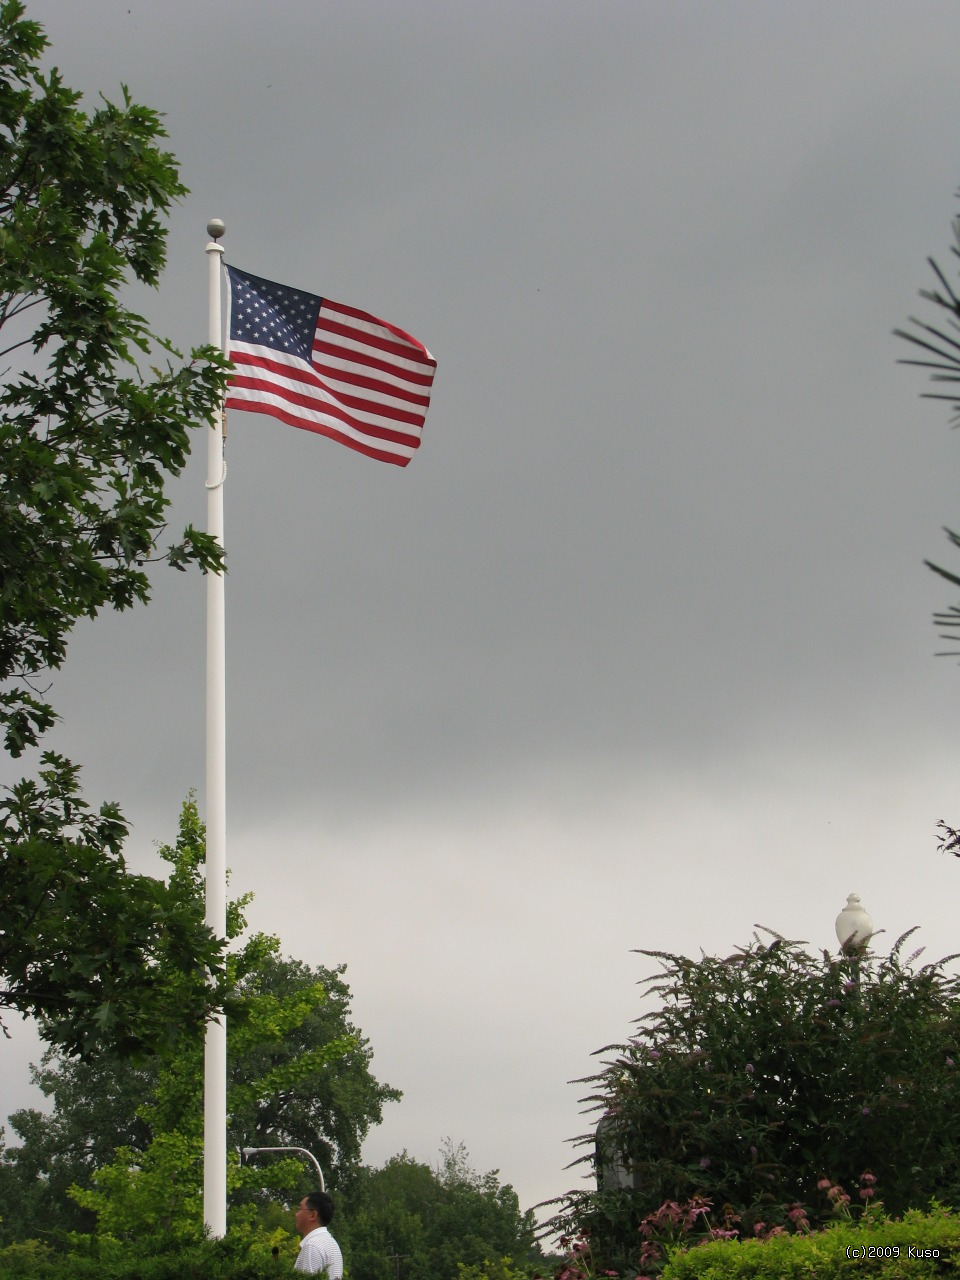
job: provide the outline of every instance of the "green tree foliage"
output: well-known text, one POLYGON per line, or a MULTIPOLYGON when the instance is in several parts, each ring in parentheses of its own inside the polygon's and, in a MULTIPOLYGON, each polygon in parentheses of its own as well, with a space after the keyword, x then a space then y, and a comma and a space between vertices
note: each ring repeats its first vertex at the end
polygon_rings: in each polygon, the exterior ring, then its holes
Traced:
POLYGON ((800 945, 776 937, 769 944, 759 939, 726 959, 645 952, 662 965, 645 990, 658 1006, 641 1018, 631 1041, 599 1051, 608 1055, 587 1102, 602 1115, 597 1131, 579 1140, 590 1147, 599 1186, 568 1195, 554 1224, 570 1237, 586 1234, 599 1266, 640 1267, 643 1219, 674 1207, 704 1202, 744 1236, 799 1221, 817 1227, 834 1213, 818 1184, 858 1188, 864 1204, 878 1194, 891 1214, 926 1206, 932 1199, 960 1203, 960 1131, 955 1123, 960 1096, 960 992, 944 961, 919 967, 901 957, 903 938, 888 956, 811 954, 800 945))
POLYGON ((155 1060, 122 1066, 115 1058, 108 1064, 100 1057, 67 1060, 49 1051, 39 1069, 33 1068, 33 1078, 53 1107, 49 1113, 34 1108, 19 1110, 9 1120, 18 1144, 0 1154, 0 1237, 6 1243, 36 1239, 48 1241, 52 1232, 94 1230, 96 1215, 79 1207, 68 1195, 70 1186, 90 1187, 95 1170, 111 1161, 117 1148, 142 1149, 150 1142, 150 1127, 137 1111, 142 1100, 150 1095, 157 1072, 155 1060))
MULTIPOLYGON (((20 0, 6 0, 0 7, 0 327, 4 357, 23 354, 23 366, 8 373, 0 399, 3 494, 2 552, 4 625, 0 639, 0 678, 10 683, 0 705, 8 750, 17 755, 52 720, 52 709, 35 698, 30 678, 61 666, 68 634, 79 617, 93 617, 106 605, 120 610, 149 597, 149 583, 143 568, 165 523, 164 479, 180 472, 188 455, 190 425, 212 418, 223 388, 223 361, 208 349, 201 358, 141 374, 135 360, 159 345, 142 318, 122 305, 118 292, 129 278, 155 286, 164 265, 166 232, 159 219, 184 192, 172 156, 156 145, 165 135, 158 113, 132 103, 125 90, 121 106, 105 101, 89 116, 79 108, 80 95, 64 86, 56 69, 45 75, 37 62, 47 43, 38 24, 23 20, 20 0)), ((221 561, 210 538, 190 530, 173 555, 177 565, 197 558, 208 569, 221 561)))
MULTIPOLYGON (((53 1224, 59 1232, 101 1230, 120 1238, 146 1233, 199 1231, 202 1175, 202 1044, 197 1036, 172 1061, 151 1060, 132 1066, 110 1054, 72 1060, 49 1050, 34 1080, 53 1103, 52 1113, 22 1110, 10 1118, 21 1145, 6 1152, 0 1165, 4 1239, 46 1238, 53 1224)), ((271 1157, 242 1167, 237 1156, 242 1147, 301 1146, 316 1154, 332 1186, 344 1180, 359 1160, 363 1137, 382 1118, 383 1104, 401 1095, 372 1076, 370 1045, 350 1020, 350 992, 341 969, 314 968, 278 955, 278 939, 258 933, 234 947, 227 961, 233 995, 228 1030, 228 1136, 232 1222, 252 1221, 266 1196, 301 1194, 315 1182, 300 1160, 271 1157)), ((203 912, 204 829, 192 800, 183 805, 177 842, 159 851, 172 870, 169 878, 199 919, 203 912)), ((236 941, 244 931, 247 897, 228 904, 228 936, 236 941)))
MULTIPOLYGON (((371 1126, 381 1123, 383 1104, 400 1099, 400 1092, 377 1081, 370 1070, 373 1050, 350 1019, 350 990, 343 977, 346 968, 311 967, 294 959, 270 955, 240 984, 240 998, 268 1024, 269 1035, 256 1023, 248 1035, 245 1028, 237 1032, 242 1041, 229 1066, 232 1087, 230 1132, 237 1145, 300 1146, 316 1155, 333 1187, 340 1185, 360 1160, 362 1143, 371 1126), (334 1069, 324 1059, 325 1048, 335 1042, 343 1050, 334 1069)), ((315 1182, 308 1170, 307 1179, 312 1190, 315 1182)))
POLYGON ((181 885, 127 872, 121 850, 127 827, 115 805, 105 805, 94 814, 78 792, 77 767, 60 758, 47 755, 38 779, 19 782, 0 802, 0 1006, 39 1017, 42 1037, 69 1053, 89 1053, 101 1043, 126 1056, 171 1048, 184 1034, 200 1025, 207 1007, 223 1002, 224 987, 209 988, 204 964, 221 976, 220 944, 213 939, 181 885))
MULTIPOLYGON (((160 219, 184 192, 173 158, 159 144, 165 135, 158 113, 133 103, 124 88, 120 105, 104 100, 88 115, 57 72, 41 70, 47 39, 18 0, 0 2, 0 355, 4 362, 0 397, 0 724, 5 750, 14 758, 35 747, 57 717, 45 690, 65 659, 68 637, 77 620, 149 599, 145 561, 163 558, 180 569, 193 560, 205 570, 221 568, 222 554, 210 538, 191 529, 163 555, 156 550, 166 514, 165 481, 180 472, 188 455, 191 426, 212 421, 224 388, 227 367, 219 352, 201 348, 186 362, 120 300, 127 283, 156 284, 164 264, 166 231, 160 219)), ((93 812, 80 796, 75 765, 47 752, 37 772, 0 795, 0 1006, 40 1018, 46 1039, 72 1054, 106 1042, 126 1054, 168 1046, 182 1026, 220 999, 204 976, 220 966, 219 947, 168 885, 128 873, 121 850, 127 827, 115 804, 93 812), (175 991, 155 977, 180 972, 175 991)))
POLYGON ((352 1280, 410 1280, 456 1280, 460 1266, 475 1266, 508 1258, 524 1263, 541 1256, 535 1238, 536 1225, 531 1211, 522 1212, 514 1188, 500 1182, 497 1170, 479 1174, 471 1168, 463 1145, 445 1143, 437 1170, 410 1158, 406 1153, 391 1158, 381 1169, 362 1169, 352 1181, 341 1202, 334 1230, 342 1246, 352 1280))

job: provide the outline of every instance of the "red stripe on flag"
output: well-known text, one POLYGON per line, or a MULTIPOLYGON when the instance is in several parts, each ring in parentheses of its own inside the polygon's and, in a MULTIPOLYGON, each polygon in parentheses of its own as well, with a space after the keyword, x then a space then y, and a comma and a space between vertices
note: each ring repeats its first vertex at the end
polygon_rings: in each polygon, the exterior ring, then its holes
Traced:
POLYGON ((436 368, 436 361, 424 345, 407 332, 387 322, 376 318, 360 310, 323 298, 321 304, 321 316, 324 311, 333 312, 359 320, 363 322, 378 325, 392 334, 408 347, 412 347, 424 357, 426 362, 436 368))
POLYGON ((429 387, 433 381, 434 370, 422 361, 418 369, 406 369, 389 360, 380 358, 371 351, 356 351, 328 341, 324 341, 318 329, 313 345, 314 352, 320 351, 325 355, 342 361, 348 366, 355 366, 359 369, 374 369, 416 386, 429 387))
MULTIPOLYGON (((248 402, 242 400, 232 403, 229 395, 224 403, 227 408, 237 408, 249 412, 261 413, 275 418, 291 426, 325 436, 367 456, 403 467, 409 463, 410 457, 377 448, 338 431, 329 425, 301 419, 295 415, 275 406, 252 401, 248 402)), ((410 444, 411 450, 419 447, 419 440, 410 444)))
MULTIPOLYGON (((331 322, 322 309, 317 322, 317 335, 326 334, 355 342, 370 350, 370 354, 378 352, 395 359, 429 367, 432 363, 425 358, 418 348, 412 348, 406 344, 388 339, 364 330, 331 322)), ((366 358, 367 352, 362 354, 351 350, 350 354, 366 358)), ((397 372, 407 372, 401 365, 397 372)), ((391 362, 392 367, 398 367, 391 362)))
POLYGON ((315 368, 325 370, 329 376, 354 381, 359 385, 367 385, 372 389, 427 405, 429 401, 429 392, 434 375, 413 374, 382 361, 366 360, 361 363, 352 352, 347 352, 330 344, 313 341, 313 364, 315 368), (410 383, 410 387, 398 386, 391 382, 384 382, 370 375, 368 368, 410 383), (344 367, 332 364, 318 357, 317 353, 324 357, 341 360, 344 367))
POLYGON ((261 390, 270 390, 290 401, 306 407, 317 405, 331 410, 338 406, 356 410, 355 414, 342 413, 343 419, 361 430, 371 429, 384 430, 378 424, 367 422, 368 418, 383 417, 419 429, 424 424, 425 412, 412 412, 403 408, 335 392, 315 373, 304 368, 297 368, 259 356, 237 353, 233 361, 238 368, 262 369, 265 376, 235 374, 231 379, 231 387, 244 386, 261 390), (293 381, 303 388, 302 394, 288 387, 284 383, 293 381))
MULTIPOLYGON (((377 439, 411 446, 420 439, 419 423, 410 425, 410 430, 404 430, 401 423, 396 429, 360 418, 352 414, 335 401, 328 398, 297 393, 281 386, 269 379, 241 375, 234 377, 231 384, 232 390, 254 392, 278 397, 291 407, 304 409, 336 419, 361 434, 377 439)), ((232 396, 235 401, 233 407, 240 407, 240 396, 232 396)))

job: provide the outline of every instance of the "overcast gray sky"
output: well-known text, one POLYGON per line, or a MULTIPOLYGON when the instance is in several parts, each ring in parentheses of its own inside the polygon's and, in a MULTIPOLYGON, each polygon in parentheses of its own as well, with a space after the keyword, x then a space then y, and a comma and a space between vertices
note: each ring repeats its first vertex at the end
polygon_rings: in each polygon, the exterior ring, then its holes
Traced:
MULTIPOLYGON (((479 1169, 499 1168, 527 1206, 573 1186, 568 1140, 584 1130, 578 1102, 594 1049, 628 1034, 649 965, 634 949, 729 952, 761 923, 820 948, 835 946, 833 923, 849 892, 858 892, 889 941, 916 924, 931 959, 956 949, 960 865, 935 853, 935 821, 960 821, 956 662, 938 658, 930 613, 954 599, 921 560, 949 556, 940 526, 959 525, 960 444, 891 330, 917 311, 930 253, 947 265, 960 171, 960 10, 954 1, 508 3, 120 0, 33 0, 67 81, 91 94, 121 92, 163 110, 190 194, 170 220, 170 265, 159 292, 137 300, 157 329, 186 347, 206 339, 206 220, 224 218, 227 260, 248 271, 366 309, 416 334, 439 360, 422 448, 404 472, 261 416, 232 413, 227 451, 228 855, 235 890, 255 892, 251 920, 307 963, 347 964, 357 1020, 375 1048, 375 1072, 405 1093, 365 1148, 371 1163, 402 1149, 433 1163, 445 1135, 464 1142, 479 1169)), ((118 799, 134 821, 133 860, 154 870, 153 843, 173 838, 182 798, 203 783, 203 581, 165 574, 150 610, 81 627, 54 693, 66 720, 51 742, 84 763, 88 797, 118 799)), ((4 1113, 35 1099, 25 1080, 36 1043, 20 1030, 4 1053, 4 1113)), ((204 521, 203 443, 175 492, 175 520, 204 521)))

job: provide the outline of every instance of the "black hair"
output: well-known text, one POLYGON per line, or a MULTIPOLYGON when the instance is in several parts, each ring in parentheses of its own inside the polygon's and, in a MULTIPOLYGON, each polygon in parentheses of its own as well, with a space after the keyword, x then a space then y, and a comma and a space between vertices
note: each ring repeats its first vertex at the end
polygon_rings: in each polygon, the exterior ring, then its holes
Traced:
POLYGON ((329 1194, 324 1191, 311 1192, 303 1198, 308 1209, 316 1212, 322 1226, 327 1226, 334 1216, 334 1206, 333 1201, 329 1194))

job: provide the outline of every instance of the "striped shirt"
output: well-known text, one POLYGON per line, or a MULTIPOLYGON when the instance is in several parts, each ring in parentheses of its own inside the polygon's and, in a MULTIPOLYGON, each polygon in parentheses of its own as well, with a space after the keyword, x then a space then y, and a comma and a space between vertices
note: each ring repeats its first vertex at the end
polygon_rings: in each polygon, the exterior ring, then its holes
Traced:
POLYGON ((343 1260, 339 1246, 326 1227, 318 1227, 303 1236, 294 1269, 305 1274, 316 1274, 324 1271, 330 1280, 341 1280, 343 1273, 343 1260))

